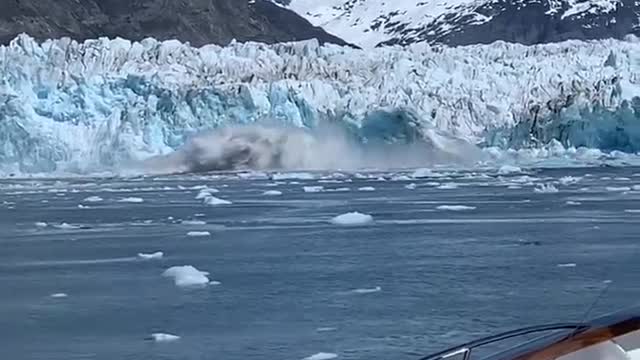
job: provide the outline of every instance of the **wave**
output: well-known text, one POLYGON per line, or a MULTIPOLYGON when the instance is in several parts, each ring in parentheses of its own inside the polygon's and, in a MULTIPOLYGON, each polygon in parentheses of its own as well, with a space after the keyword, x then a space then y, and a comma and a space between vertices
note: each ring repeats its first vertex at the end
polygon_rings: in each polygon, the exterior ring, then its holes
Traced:
POLYGON ((364 51, 331 45, 321 46, 315 41, 269 45, 251 43, 195 48, 177 41, 98 39, 78 43, 68 39, 50 40, 40 43, 23 34, 0 48, 0 173, 68 172, 85 173, 139 166, 150 171, 198 171, 250 167, 311 168, 414 165, 422 166, 434 162, 467 163, 485 159, 476 145, 503 150, 541 148, 557 141, 564 147, 589 147, 609 151, 638 152, 637 118, 640 90, 637 66, 640 62, 640 43, 629 41, 608 40, 529 46, 501 43, 450 48, 417 44, 403 49, 391 47, 364 51))

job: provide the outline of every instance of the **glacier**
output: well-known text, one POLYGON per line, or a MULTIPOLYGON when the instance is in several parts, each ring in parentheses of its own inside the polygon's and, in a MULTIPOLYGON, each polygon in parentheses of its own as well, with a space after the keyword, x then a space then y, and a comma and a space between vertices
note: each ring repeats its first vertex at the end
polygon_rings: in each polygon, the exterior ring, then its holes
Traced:
MULTIPOLYGON (((416 164, 434 158, 454 161, 503 156, 507 153, 540 153, 539 149, 551 147, 545 154, 558 152, 559 147, 571 154, 592 154, 591 150, 631 154, 640 151, 640 134, 637 123, 640 117, 640 45, 634 37, 626 40, 574 41, 546 45, 526 46, 501 42, 453 48, 416 44, 405 48, 391 47, 361 50, 328 44, 321 46, 315 40, 271 45, 233 42, 225 47, 210 45, 198 48, 174 40, 162 41, 147 39, 139 42, 102 38, 78 42, 65 38, 39 43, 24 33, 0 49, 0 173, 96 172, 115 169, 145 160, 176 156, 204 132, 236 126, 275 126, 281 129, 298 129, 313 137, 319 129, 338 128, 345 139, 344 152, 359 147, 364 154, 393 143, 408 146, 416 164)), ((311 148, 303 141, 291 151, 307 151, 306 158, 338 146, 330 141, 311 148)), ((318 167, 317 162, 296 160, 291 167, 318 167)), ((390 160, 401 162, 410 152, 401 152, 390 160)), ((340 151, 332 151, 329 157, 342 158, 340 151)), ((259 159, 251 164, 270 163, 259 159)))

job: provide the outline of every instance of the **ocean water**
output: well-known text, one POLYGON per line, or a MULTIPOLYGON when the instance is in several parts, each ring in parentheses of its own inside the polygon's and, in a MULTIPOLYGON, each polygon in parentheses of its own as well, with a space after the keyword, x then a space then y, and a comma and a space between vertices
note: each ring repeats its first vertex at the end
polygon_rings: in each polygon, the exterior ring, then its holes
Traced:
POLYGON ((0 179, 0 336, 4 360, 140 359, 192 360, 301 359, 320 353, 334 354, 339 359, 412 359, 473 338, 508 329, 548 322, 576 321, 636 304, 640 294, 636 276, 640 271, 640 186, 640 168, 539 169, 501 175, 493 171, 428 173, 424 178, 408 173, 317 173, 281 175, 236 173, 138 178, 0 179), (162 274, 167 268, 190 264, 220 284, 181 288, 162 274), (340 226, 331 221, 335 216, 355 211, 372 216, 373 222, 340 226), (218 189, 213 195, 232 204, 208 205, 196 197, 203 187, 218 189), (166 342, 153 341, 153 332, 180 335, 178 340, 166 342), (162 259, 139 259, 136 254, 163 251, 162 259))

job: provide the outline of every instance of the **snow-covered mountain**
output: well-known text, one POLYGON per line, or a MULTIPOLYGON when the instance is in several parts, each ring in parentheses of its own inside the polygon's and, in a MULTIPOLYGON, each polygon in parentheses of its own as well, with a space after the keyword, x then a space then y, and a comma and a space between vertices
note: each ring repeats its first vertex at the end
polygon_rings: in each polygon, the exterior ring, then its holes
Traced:
POLYGON ((640 2, 633 0, 392 0, 273 0, 307 18, 310 22, 347 41, 365 48, 397 44, 405 45, 420 42, 435 44, 460 45, 490 43, 498 40, 528 44, 556 42, 571 39, 590 39, 621 38, 628 34, 640 32, 640 2))

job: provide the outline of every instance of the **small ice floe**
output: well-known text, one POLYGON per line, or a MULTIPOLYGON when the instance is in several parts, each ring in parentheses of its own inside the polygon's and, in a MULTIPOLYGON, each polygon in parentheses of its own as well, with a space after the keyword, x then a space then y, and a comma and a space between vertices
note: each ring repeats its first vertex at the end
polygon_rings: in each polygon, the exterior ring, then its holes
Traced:
POLYGON ((434 177, 435 175, 431 169, 425 168, 420 168, 422 169, 417 169, 412 173, 411 177, 414 178, 419 178, 434 177))
POLYGON ((88 209, 91 207, 82 204, 78 204, 77 207, 81 209, 88 209))
POLYGON ((413 179, 405 175, 396 175, 392 177, 391 176, 391 181, 409 181, 413 179))
POLYGON ((566 268, 572 268, 578 266, 574 263, 560 263, 562 264, 557 264, 557 267, 566 268))
POLYGON ((146 260, 160 259, 164 256, 163 252, 159 251, 158 252, 150 253, 138 253, 137 256, 139 259, 146 260))
POLYGON ((180 223, 183 225, 206 225, 206 222, 201 220, 182 220, 180 223))
POLYGON ((84 199, 83 202, 91 202, 89 203, 102 202, 103 200, 104 199, 98 196, 91 196, 84 199))
POLYGON ((200 190, 195 199, 199 200, 207 198, 212 196, 212 194, 217 193, 220 191, 214 188, 205 188, 200 190))
POLYGON ((360 191, 364 191, 366 192, 375 191, 375 188, 371 186, 364 186, 366 187, 361 187, 357 189, 360 191))
POLYGON ((309 173, 301 172, 293 172, 291 173, 277 173, 272 175, 272 179, 277 181, 280 180, 312 180, 315 178, 313 174, 309 173))
POLYGON ((349 291, 352 293, 359 294, 366 294, 378 292, 382 290, 380 286, 377 286, 373 288, 360 288, 349 291))
POLYGON ((631 179, 627 177, 617 177, 615 178, 614 179, 614 180, 619 181, 631 181, 631 179))
POLYGON ((324 191, 324 187, 322 186, 305 186, 304 185, 303 190, 305 193, 315 193, 324 191))
POLYGON ((520 189, 523 187, 516 185, 511 185, 507 186, 507 189, 511 189, 513 190, 520 189))
POLYGON ((476 208, 475 206, 457 205, 441 205, 436 207, 437 210, 450 211, 458 211, 475 210, 476 208))
POLYGON ((416 189, 417 185, 415 183, 411 183, 404 186, 407 189, 411 190, 416 189))
POLYGON ((331 223, 338 225, 361 225, 370 223, 373 221, 373 217, 370 215, 357 212, 350 212, 336 216, 331 219, 331 223))
POLYGON ((606 190, 610 192, 620 192, 631 191, 631 187, 627 187, 625 186, 619 187, 612 186, 608 187, 605 187, 606 190))
POLYGON ((65 222, 62 222, 62 223, 58 225, 54 225, 54 227, 59 229, 68 230, 79 229, 80 227, 76 225, 69 224, 65 222))
POLYGON ((263 195, 268 196, 278 196, 282 195, 282 192, 277 190, 268 190, 263 192, 263 195))
POLYGON ((498 171, 498 174, 504 175, 516 173, 521 173, 522 171, 520 167, 509 165, 504 165, 500 167, 498 171))
POLYGON ((330 353, 320 352, 302 359, 305 360, 327 360, 334 359, 338 357, 338 355, 334 353, 330 353))
POLYGON ((208 278, 209 272, 201 271, 194 267, 190 265, 185 265, 183 266, 174 266, 169 268, 163 272, 163 276, 173 278, 175 285, 181 287, 202 286, 206 285, 210 283, 210 279, 208 278))
POLYGON ((315 329, 317 330, 315 331, 320 332, 328 332, 335 331, 338 329, 334 327, 320 327, 315 329))
POLYGON ((624 212, 629 213, 640 213, 640 209, 625 209, 624 212))
POLYGON ((200 237, 209 236, 211 235, 209 231, 189 231, 187 234, 187 236, 194 237, 200 237))
POLYGON ((581 202, 573 201, 569 200, 564 203, 567 205, 576 206, 581 205, 581 202))
POLYGON ((640 185, 634 185, 631 187, 633 191, 640 191, 640 185))
POLYGON ((118 202, 125 203, 143 203, 144 201, 144 199, 137 197, 128 197, 120 199, 119 198, 118 202))
POLYGON ((233 203, 230 201, 219 198, 213 196, 209 196, 204 198, 203 203, 206 205, 212 206, 223 205, 228 205, 233 203))
POLYGON ((454 183, 445 183, 438 186, 437 189, 457 189, 458 187, 458 185, 454 183))
POLYGON ((346 187, 339 187, 341 188, 326 189, 327 192, 347 192, 351 190, 350 188, 346 187))
POLYGON ((156 342, 171 342, 176 341, 180 339, 180 336, 175 335, 166 333, 154 333, 150 335, 150 339, 156 342))
POLYGON ((581 177, 565 176, 562 177, 558 179, 559 183, 565 186, 577 183, 582 179, 581 177))
POLYGON ((35 225, 36 227, 43 228, 47 227, 49 225, 45 222, 36 222, 35 225))
POLYGON ((52 298, 64 298, 68 297, 68 294, 64 293, 54 293, 49 296, 52 298))
POLYGON ((556 193, 560 191, 552 184, 550 183, 547 184, 539 184, 535 189, 534 187, 534 192, 539 193, 556 193))

